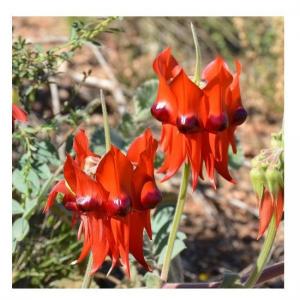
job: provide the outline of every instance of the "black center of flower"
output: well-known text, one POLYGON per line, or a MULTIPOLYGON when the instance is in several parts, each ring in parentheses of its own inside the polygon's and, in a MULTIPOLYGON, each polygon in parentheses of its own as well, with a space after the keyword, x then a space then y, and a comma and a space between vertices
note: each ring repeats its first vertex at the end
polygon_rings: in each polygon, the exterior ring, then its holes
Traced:
POLYGON ((142 194, 141 201, 141 202, 144 208, 149 209, 151 209, 157 206, 158 203, 161 202, 162 198, 162 196, 159 190, 157 189, 153 189, 155 190, 149 191, 143 195, 142 194))
POLYGON ((89 211, 96 210, 99 208, 99 204, 98 201, 90 196, 81 196, 76 198, 76 202, 78 209, 85 212, 85 211, 89 211))
POLYGON ((201 126, 199 121, 197 117, 193 115, 189 116, 183 115, 179 117, 178 117, 176 121, 176 123, 178 130, 182 133, 195 133, 200 131, 201 130, 201 126))
POLYGON ((237 108, 234 113, 232 117, 232 124, 235 125, 241 125, 246 120, 247 116, 248 115, 246 110, 242 107, 241 106, 237 108))
POLYGON ((208 131, 215 132, 219 132, 225 130, 228 126, 228 119, 227 114, 223 113, 219 114, 221 115, 211 115, 209 116, 207 121, 206 128, 208 131))
POLYGON ((113 198, 109 198, 106 204, 106 207, 110 215, 115 216, 126 216, 129 212, 131 208, 131 199, 126 195, 121 195, 113 198))
POLYGON ((170 115, 170 114, 167 108, 166 103, 162 102, 157 102, 159 103, 154 103, 151 108, 151 112, 154 118, 155 118, 160 121, 164 123, 169 121, 170 115))

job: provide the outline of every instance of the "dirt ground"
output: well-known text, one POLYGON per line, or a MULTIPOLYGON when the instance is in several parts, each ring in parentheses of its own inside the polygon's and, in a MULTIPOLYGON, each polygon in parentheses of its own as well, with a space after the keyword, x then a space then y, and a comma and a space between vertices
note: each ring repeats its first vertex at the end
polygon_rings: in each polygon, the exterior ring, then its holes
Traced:
MULTIPOLYGON (((246 90, 243 102, 249 113, 248 120, 237 131, 239 141, 245 156, 245 162, 240 169, 231 171, 237 182, 235 186, 220 178, 217 190, 213 190, 208 183, 201 182, 194 193, 189 188, 185 211, 187 217, 182 224, 182 229, 188 236, 187 247, 181 255, 185 281, 190 282, 214 280, 227 269, 239 272, 249 267, 259 252, 263 239, 257 241, 258 221, 257 201, 250 184, 249 172, 251 159, 263 148, 269 145, 270 134, 279 130, 281 125, 282 112, 271 111, 259 94, 255 91, 247 91, 247 68, 244 68, 242 79, 242 91, 246 90)), ((142 46, 144 41, 139 35, 135 26, 128 21, 125 33, 120 33, 118 37, 107 34, 103 36, 103 54, 126 99, 129 100, 135 88, 146 79, 155 77, 151 67, 156 49, 156 45, 149 42, 147 50, 142 46)), ((13 36, 20 35, 35 43, 41 43, 46 47, 68 36, 69 25, 65 18, 31 18, 14 18, 13 23, 14 28, 13 36)), ((59 85, 60 98, 62 102, 69 97, 68 86, 73 83, 72 74, 92 69, 92 76, 102 79, 108 79, 108 72, 98 63, 90 49, 85 47, 75 55, 71 64, 62 66, 62 70, 66 72, 66 76, 62 76, 59 85)), ((284 260, 283 221, 279 228, 270 264, 284 260)), ((46 93, 43 98, 36 102, 34 109, 37 116, 47 117, 51 116, 50 95, 46 93)), ((83 86, 77 100, 79 105, 84 105, 98 94, 98 88, 83 86)), ((112 126, 118 123, 119 118, 112 93, 108 92, 109 109, 112 126)), ((160 186, 164 192, 171 192, 178 191, 180 178, 178 175, 160 186)), ((283 284, 283 277, 264 284, 263 287, 282 288, 283 284)), ((99 121, 99 115, 91 117, 91 124, 99 121)), ((182 57, 184 52, 177 51, 182 57)), ((187 61, 187 68, 191 67, 187 61)))

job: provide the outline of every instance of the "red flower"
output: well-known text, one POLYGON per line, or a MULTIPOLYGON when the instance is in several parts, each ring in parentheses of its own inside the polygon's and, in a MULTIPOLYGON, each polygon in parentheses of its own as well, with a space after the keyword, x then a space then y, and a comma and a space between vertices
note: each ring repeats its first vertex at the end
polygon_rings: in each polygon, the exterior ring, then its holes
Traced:
POLYGON ((129 276, 129 252, 149 271, 149 267, 144 258, 143 251, 143 233, 145 229, 151 239, 150 210, 161 200, 161 196, 156 187, 153 172, 153 160, 158 143, 153 138, 149 129, 143 135, 137 138, 130 147, 128 157, 114 146, 101 158, 89 150, 87 137, 82 129, 76 135, 73 147, 76 153, 75 161, 68 154, 64 167, 64 180, 55 185, 49 195, 45 210, 49 210, 59 192, 64 194, 63 201, 65 207, 73 212, 73 219, 80 218, 81 223, 79 228, 78 237, 83 235, 84 239, 83 248, 77 262, 82 261, 91 250, 93 257, 93 263, 92 272, 96 272, 108 254, 112 260, 111 269, 120 262, 124 265, 129 276))
POLYGON ((262 198, 260 201, 259 208, 259 228, 258 239, 263 235, 265 231, 268 227, 272 217, 274 213, 275 214, 276 226, 278 227, 279 224, 281 220, 283 213, 284 196, 284 192, 281 188, 278 193, 276 198, 273 197, 269 191, 265 188, 264 191, 262 198))
POLYGON ((13 124, 15 120, 17 120, 21 122, 26 122, 28 119, 27 113, 18 106, 16 104, 12 104, 12 116, 13 124))
POLYGON ((156 57, 153 66, 159 80, 159 85, 157 97, 151 109, 152 115, 163 123, 160 143, 165 154, 165 160, 159 171, 166 173, 164 181, 174 175, 184 161, 189 161, 192 168, 193 186, 195 189, 199 176, 203 179, 202 170, 204 163, 208 176, 214 185, 214 174, 215 170, 226 179, 233 182, 228 170, 228 146, 232 146, 233 152, 237 152, 234 137, 234 132, 237 126, 245 121, 247 114, 241 103, 239 83, 239 77, 241 69, 240 62, 236 62, 236 73, 232 75, 223 59, 219 56, 205 68, 202 74, 203 79, 201 88, 188 77, 171 54, 171 50, 167 48, 156 57))

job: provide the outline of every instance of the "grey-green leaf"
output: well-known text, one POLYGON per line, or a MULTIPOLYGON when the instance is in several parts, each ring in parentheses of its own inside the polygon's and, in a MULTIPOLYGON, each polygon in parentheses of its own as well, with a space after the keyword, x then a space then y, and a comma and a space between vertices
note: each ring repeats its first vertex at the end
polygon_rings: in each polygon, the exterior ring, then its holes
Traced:
MULTIPOLYGON (((174 258, 183 251, 186 247, 186 246, 183 240, 178 239, 176 240, 175 241, 174 246, 171 258, 172 259, 174 258)), ((159 258, 158 263, 160 266, 163 262, 164 257, 166 252, 167 246, 166 244, 165 246, 161 252, 159 258)))
POLYGON ((16 200, 12 199, 12 214, 14 215, 23 214, 24 210, 20 204, 16 200))
POLYGON ((27 189, 27 187, 23 173, 19 169, 15 169, 13 172, 12 177, 12 182, 14 187, 21 193, 26 193, 27 189))
POLYGON ((22 218, 18 218, 13 224, 12 231, 13 239, 17 240, 18 241, 22 241, 28 233, 29 231, 29 224, 27 220, 21 217, 22 218))

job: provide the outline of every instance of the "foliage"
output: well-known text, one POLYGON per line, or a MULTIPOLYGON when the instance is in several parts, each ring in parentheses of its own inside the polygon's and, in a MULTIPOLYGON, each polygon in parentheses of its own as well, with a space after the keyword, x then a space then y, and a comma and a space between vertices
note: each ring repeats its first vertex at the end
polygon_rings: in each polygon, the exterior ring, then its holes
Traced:
POLYGON ((24 38, 20 37, 13 43, 12 50, 12 79, 13 87, 17 93, 15 97, 21 100, 26 106, 28 99, 33 98, 36 90, 43 87, 45 84, 49 84, 51 77, 57 74, 58 68, 63 62, 68 61, 74 56, 75 51, 81 48, 86 43, 90 42, 98 46, 101 45, 98 39, 99 34, 103 32, 107 32, 111 33, 119 31, 117 28, 110 28, 110 24, 118 18, 116 17, 110 17, 100 21, 85 24, 82 20, 73 22, 69 40, 66 44, 46 50, 39 46, 35 46, 25 40, 24 38))

